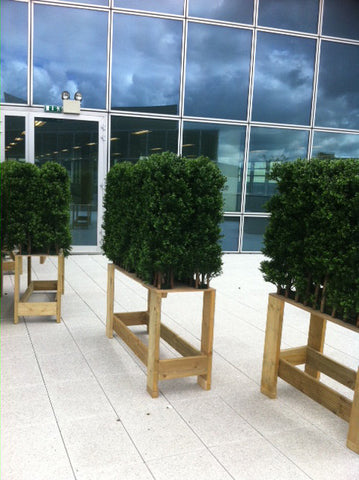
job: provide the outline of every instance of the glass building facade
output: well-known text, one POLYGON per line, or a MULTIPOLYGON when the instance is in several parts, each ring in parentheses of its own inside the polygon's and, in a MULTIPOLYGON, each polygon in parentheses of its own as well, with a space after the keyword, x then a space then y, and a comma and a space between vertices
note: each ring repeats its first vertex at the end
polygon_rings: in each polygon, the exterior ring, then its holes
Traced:
POLYGON ((71 179, 72 203, 71 224, 74 246, 83 251, 99 249, 101 242, 102 205, 105 175, 111 166, 125 160, 133 161, 156 152, 171 151, 190 157, 206 155, 216 162, 227 178, 224 194, 223 249, 228 252, 255 252, 261 249, 263 233, 268 221, 265 204, 275 190, 275 184, 265 178, 273 162, 315 157, 330 158, 359 158, 359 2, 355 0, 121 0, 1 0, 1 136, 1 160, 13 159, 41 164, 49 160, 60 162, 67 168, 71 179), (78 90, 83 95, 80 115, 53 111, 62 104, 62 91, 69 91, 71 99, 78 90))

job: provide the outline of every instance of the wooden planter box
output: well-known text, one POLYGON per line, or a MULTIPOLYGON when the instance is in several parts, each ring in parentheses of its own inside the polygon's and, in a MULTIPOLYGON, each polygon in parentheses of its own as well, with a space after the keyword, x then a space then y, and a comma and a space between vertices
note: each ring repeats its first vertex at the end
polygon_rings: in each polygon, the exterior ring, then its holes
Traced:
POLYGON ((186 287, 182 287, 166 290, 161 290, 147 284, 114 264, 108 264, 107 317, 106 335, 112 339, 114 330, 119 336, 132 350, 147 367, 147 390, 153 398, 158 397, 159 393, 158 386, 159 381, 191 376, 198 376, 198 383, 204 390, 209 390, 211 386, 212 354, 215 301, 215 290, 211 288, 203 290, 186 287), (197 350, 185 340, 161 323, 161 307, 162 299, 166 298, 168 294, 178 294, 191 292, 203 295, 201 350, 197 350), (114 313, 114 298, 115 274, 116 270, 128 276, 146 288, 148 292, 147 311, 119 313, 114 313), (160 359, 160 337, 176 350, 183 357, 170 359, 160 359), (129 327, 135 325, 146 325, 149 338, 148 346, 141 341, 129 327))
POLYGON ((57 257, 58 261, 57 280, 32 280, 31 272, 32 260, 33 257, 40 257, 40 263, 44 263, 46 259, 49 255, 15 255, 15 275, 14 298, 14 324, 18 323, 19 316, 55 316, 58 324, 61 320, 61 296, 64 292, 64 257, 61 252, 57 257), (28 287, 20 298, 20 276, 22 268, 22 261, 23 257, 27 257, 28 287), (34 292, 55 293, 55 300, 47 302, 29 302, 30 299, 34 292))
POLYGON ((359 454, 359 368, 357 372, 323 355, 323 350, 325 338, 326 322, 330 321, 359 333, 359 328, 349 324, 277 294, 269 294, 263 364, 261 386, 261 392, 271 398, 277 398, 277 377, 281 378, 333 412, 350 424, 347 438, 347 447, 359 454), (285 303, 289 303, 310 313, 310 321, 307 345, 295 348, 280 350, 284 309, 285 303), (352 401, 321 382, 320 377, 321 372, 354 391, 354 397, 352 401), (300 370, 296 365, 305 364, 305 371, 300 370))

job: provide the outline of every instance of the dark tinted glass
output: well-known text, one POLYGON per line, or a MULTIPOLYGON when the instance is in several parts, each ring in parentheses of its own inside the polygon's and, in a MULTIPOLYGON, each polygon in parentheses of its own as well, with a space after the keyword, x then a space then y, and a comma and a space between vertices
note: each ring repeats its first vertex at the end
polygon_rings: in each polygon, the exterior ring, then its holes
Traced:
POLYGON ((359 4, 358 0, 325 0, 324 5, 323 28, 323 34, 325 35, 355 39, 359 39, 359 4))
POLYGON ((27 103, 27 75, 28 63, 27 59, 28 19, 28 7, 27 3, 9 0, 1 0, 1 102, 12 103, 27 103))
POLYGON ((219 1, 197 0, 189 0, 189 15, 191 16, 226 21, 235 22, 252 24, 253 20, 253 0, 233 0, 219 1))
POLYGON ((177 14, 182 15, 183 13, 183 0, 114 0, 114 7, 133 9, 163 13, 177 14))
POLYGON ((182 154, 187 157, 197 157, 201 155, 207 156, 216 163, 227 178, 224 194, 224 211, 240 211, 241 207, 242 180, 243 174, 243 160, 245 140, 245 127, 189 122, 185 122, 183 129, 183 143, 182 154))
POLYGON ((178 113, 181 59, 182 22, 178 21, 146 17, 115 14, 114 19, 112 73, 112 109, 155 112, 174 114, 178 113))
POLYGON ((351 45, 322 41, 318 88, 318 92, 316 114, 316 125, 321 126, 354 129, 359 129, 359 46, 355 45, 351 45))
POLYGON ((242 251, 260 251, 263 246, 263 238, 264 232, 269 220, 268 218, 259 218, 249 217, 244 219, 243 240, 242 251))
POLYGON ((258 38, 255 65, 253 107, 252 120, 276 123, 299 124, 308 125, 310 120, 313 76, 315 53, 315 40, 285 35, 281 35, 258 32, 258 38))
POLYGON ((225 217, 221 225, 223 238, 221 242, 223 251, 232 251, 237 252, 239 247, 239 218, 229 218, 225 217))
POLYGON ((5 115, 5 160, 14 160, 18 161, 25 162, 25 117, 17 116, 11 116, 5 115))
POLYGON ((266 179, 266 175, 270 170, 273 163, 279 162, 292 161, 298 158, 306 158, 307 154, 308 140, 308 132, 304 131, 283 129, 265 128, 253 127, 251 130, 249 159, 247 176, 246 207, 246 212, 261 212, 265 211, 264 205, 274 193, 275 189, 275 182, 266 179))
POLYGON ((230 119, 246 119, 249 76, 249 69, 251 42, 251 31, 218 26, 190 23, 188 33, 185 103, 184 110, 186 115, 230 119))
POLYGON ((61 105, 61 92, 65 90, 69 91, 72 97, 77 90, 83 94, 82 107, 89 108, 106 108, 107 32, 107 13, 98 11, 41 5, 36 4, 34 8, 35 12, 34 29, 34 65, 33 80, 34 86, 33 103, 61 105), (56 22, 50 20, 56 18, 56 22))
POLYGON ((300 31, 313 33, 317 33, 318 11, 318 0, 259 0, 259 6, 258 25, 272 27, 283 29, 300 31))
POLYGON ((359 135, 321 132, 315 132, 314 136, 312 154, 313 158, 317 157, 326 159, 337 158, 355 158, 359 159, 359 135))
POLYGON ((178 122, 170 120, 162 120, 112 116, 111 123, 111 153, 110 166, 122 161, 127 161, 136 162, 139 158, 148 156, 154 153, 160 153, 166 151, 177 153, 178 139, 178 122))

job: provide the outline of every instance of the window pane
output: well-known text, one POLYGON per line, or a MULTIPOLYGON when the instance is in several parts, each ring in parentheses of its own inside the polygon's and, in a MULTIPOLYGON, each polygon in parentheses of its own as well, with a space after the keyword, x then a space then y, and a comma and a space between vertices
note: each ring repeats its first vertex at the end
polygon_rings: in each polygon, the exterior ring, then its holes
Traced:
POLYGON ((189 0, 189 15, 191 16, 217 20, 253 24, 253 0, 226 0, 228 1, 214 0, 210 1, 206 0, 189 0))
POLYGON ((178 112, 181 59, 182 22, 178 21, 146 17, 115 14, 114 19, 112 77, 112 109, 154 112, 174 114, 178 112))
POLYGON ((98 191, 98 122, 49 118, 35 118, 35 164, 40 166, 49 161, 54 161, 65 167, 70 177, 71 193, 72 200, 70 225, 73 245, 97 245, 98 191))
POLYGON ((307 39, 285 35, 281 35, 259 32, 258 37, 255 68, 253 105, 252 119, 256 121, 308 125, 310 120, 314 61, 315 55, 315 40, 307 39))
POLYGON ((259 10, 258 23, 259 25, 284 29, 315 33, 317 32, 318 12, 318 0, 301 0, 299 3, 298 0, 259 0, 259 10))
POLYGON ((334 158, 359 158, 359 135, 335 133, 315 132, 314 135, 312 155, 313 158, 323 158, 327 159, 334 158))
POLYGON ((5 160, 14 160, 18 161, 25 162, 25 117, 17 116, 11 116, 5 115, 5 160))
POLYGON ((245 140, 245 127, 189 122, 184 122, 182 154, 187 157, 196 157, 203 155, 216 162, 223 173, 227 177, 227 181, 224 193, 224 211, 240 211, 241 207, 242 180, 243 172, 243 160, 245 140))
POLYGON ((346 38, 359 39, 359 5, 358 0, 325 0, 324 6, 323 27, 323 34, 326 35, 346 38))
POLYGON ((358 82, 359 74, 359 46, 322 41, 318 88, 318 93, 316 115, 316 124, 321 126, 334 127, 353 129, 359 129, 359 86, 358 82))
POLYGON ((225 217, 221 225, 222 231, 223 236, 221 242, 223 251, 233 251, 238 252, 239 234, 239 218, 229 218, 225 217))
POLYGON ((250 217, 244 219, 243 243, 242 250, 245 251, 260 251, 263 246, 263 238, 264 232, 269 220, 268 218, 258 218, 250 217))
POLYGON ((77 90, 83 94, 82 107, 89 108, 105 108, 106 104, 107 38, 107 13, 103 12, 43 5, 34 5, 35 12, 34 31, 34 96, 33 103, 61 105, 61 92, 65 90, 69 91, 72 97, 77 90), (50 21, 53 17, 57 22, 50 21))
POLYGON ((266 179, 266 175, 270 170, 272 164, 278 162, 292 161, 298 158, 306 158, 307 154, 308 138, 308 132, 304 131, 253 127, 251 131, 249 160, 247 176, 246 207, 246 212, 261 212, 265 211, 264 205, 274 193, 275 189, 275 182, 266 179))
POLYGON ((1 102, 12 103, 27 103, 27 76, 28 64, 27 60, 28 16, 28 7, 27 3, 10 0, 1 0, 1 102))
MULTIPOLYGON (((108 6, 108 0, 66 0, 66 2, 71 3, 80 3, 91 5, 93 5, 108 6)), ((54 1, 58 1, 56 0, 45 0, 50 2, 54 1)))
POLYGON ((169 151, 177 153, 178 143, 178 122, 170 120, 157 120, 138 118, 112 116, 111 123, 111 155, 110 166, 122 161, 127 161, 136 162, 139 158, 148 156, 154 153, 160 153, 164 151, 169 151))
POLYGON ((163 13, 167 13, 174 14, 183 15, 183 0, 114 0, 114 7, 133 9, 163 13))
POLYGON ((188 33, 185 103, 184 109, 186 115, 193 116, 235 119, 245 120, 247 115, 247 104, 251 42, 251 31, 218 26, 190 23, 188 33))

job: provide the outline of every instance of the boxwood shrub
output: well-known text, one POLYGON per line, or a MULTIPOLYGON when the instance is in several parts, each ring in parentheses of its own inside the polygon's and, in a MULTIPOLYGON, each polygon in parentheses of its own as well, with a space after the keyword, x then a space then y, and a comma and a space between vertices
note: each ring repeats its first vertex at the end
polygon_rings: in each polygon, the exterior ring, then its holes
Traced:
POLYGON ((107 175, 104 203, 104 237, 102 247, 106 256, 116 264, 137 275, 141 279, 160 288, 172 288, 175 282, 186 282, 195 286, 204 288, 209 285, 210 278, 220 274, 222 266, 220 240, 220 224, 223 213, 223 201, 222 192, 225 182, 225 178, 216 165, 207 158, 188 159, 167 152, 160 154, 154 154, 133 164, 127 162, 116 164, 107 175))
POLYGON ((277 292, 353 324, 359 325, 359 165, 358 159, 339 159, 329 160, 313 159, 309 161, 303 160, 274 165, 269 175, 269 179, 277 181, 277 191, 267 204, 267 209, 271 214, 270 220, 264 235, 264 244, 263 253, 269 258, 260 263, 265 280, 274 283, 277 287, 277 292))
POLYGON ((1 164, 1 170, 2 232, 1 237, 2 249, 13 250, 15 249, 24 254, 39 253, 58 253, 61 248, 66 256, 70 253, 71 246, 71 236, 69 227, 70 209, 70 181, 65 168, 55 163, 47 162, 40 168, 33 164, 8 161, 1 164))

